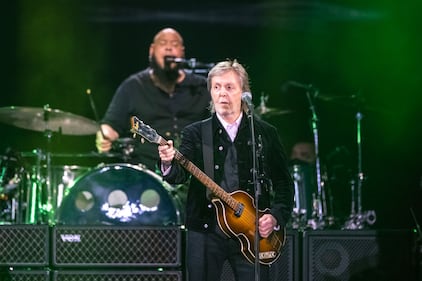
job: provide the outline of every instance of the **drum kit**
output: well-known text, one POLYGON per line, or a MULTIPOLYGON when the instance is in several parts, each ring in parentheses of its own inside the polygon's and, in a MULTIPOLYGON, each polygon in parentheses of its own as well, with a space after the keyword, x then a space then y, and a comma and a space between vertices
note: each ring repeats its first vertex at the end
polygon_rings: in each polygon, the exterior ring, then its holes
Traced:
MULTIPOLYGON (((16 152, 8 149, 0 158, 0 224, 22 223, 27 224, 124 224, 167 225, 182 223, 183 196, 176 187, 166 184, 159 176, 142 165, 125 164, 134 148, 134 139, 120 139, 112 145, 117 145, 119 153, 112 154, 88 153, 67 154, 52 153, 50 148, 53 134, 81 136, 86 135, 94 135, 99 129, 98 123, 87 118, 52 108, 47 105, 42 108, 22 107, 0 107, 0 122, 20 128, 43 133, 47 141, 46 149, 35 149, 29 152, 16 152), (75 160, 83 158, 94 158, 97 162, 95 167, 70 164, 56 165, 54 160, 58 158, 75 160), (115 164, 104 164, 104 158, 113 159, 115 164), (28 159, 33 161, 28 165, 28 159)), ((289 166, 295 189, 295 200, 290 229, 323 229, 327 227, 339 226, 336 216, 333 212, 333 198, 329 188, 330 182, 321 162, 319 153, 318 118, 315 108, 314 101, 318 94, 314 87, 295 83, 305 90, 312 114, 313 152, 312 163, 304 161, 291 162, 289 166)), ((351 177, 349 184, 351 193, 350 212, 341 229, 361 229, 376 222, 376 216, 374 210, 362 211, 362 187, 365 177, 362 168, 362 148, 361 122, 363 115, 358 111, 356 115, 356 133, 358 157, 357 175, 351 177)), ((268 96, 262 95, 260 103, 255 112, 263 118, 272 117, 291 113, 292 111, 266 107, 268 96)))
POLYGON ((50 148, 54 134, 80 136, 94 135, 99 129, 98 123, 82 116, 52 108, 46 105, 42 108, 13 106, 0 108, 0 122, 19 128, 43 133, 47 142, 46 149, 34 149, 28 152, 18 152, 8 148, 0 158, 0 224, 107 224, 177 225, 181 223, 181 205, 176 188, 163 182, 159 176, 142 165, 131 165, 124 162, 133 150, 133 140, 122 139, 117 141, 119 153, 52 153, 50 148), (78 165, 73 162, 88 158, 96 163, 95 167, 78 165), (57 165, 56 159, 65 159, 73 164, 57 165))
MULTIPOLYGON (((284 88, 291 87, 299 88, 305 92, 311 115, 311 125, 313 141, 302 153, 301 157, 296 158, 292 158, 289 164, 289 169, 294 185, 295 192, 293 213, 291 221, 287 227, 300 230, 311 229, 315 229, 336 228, 354 230, 355 229, 362 229, 376 222, 376 214, 374 210, 370 210, 364 211, 362 207, 362 189, 365 177, 362 167, 362 134, 361 126, 363 115, 358 105, 356 115, 356 129, 357 163, 356 175, 346 175, 347 184, 350 189, 351 199, 346 205, 350 205, 350 214, 340 217, 335 211, 333 195, 331 191, 335 183, 331 182, 328 174, 331 167, 322 164, 319 148, 319 118, 315 103, 317 99, 327 102, 348 99, 346 100, 354 99, 357 103, 361 103, 360 95, 353 95, 349 97, 339 96, 330 97, 319 94, 319 90, 312 85, 307 85, 293 81, 289 81, 284 88)), ((292 113, 292 110, 281 110, 267 107, 268 96, 262 95, 260 100, 260 104, 257 108, 257 112, 263 117, 270 117, 292 113)), ((348 186, 340 186, 344 189, 348 186)))

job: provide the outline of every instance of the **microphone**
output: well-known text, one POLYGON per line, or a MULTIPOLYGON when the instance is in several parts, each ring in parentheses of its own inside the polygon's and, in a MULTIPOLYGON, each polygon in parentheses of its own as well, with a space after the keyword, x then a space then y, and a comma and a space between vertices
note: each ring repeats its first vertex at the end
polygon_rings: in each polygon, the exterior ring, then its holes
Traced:
POLYGON ((179 64, 183 67, 191 69, 195 69, 199 68, 208 69, 212 68, 215 64, 213 63, 203 63, 196 60, 196 58, 187 59, 183 58, 180 58, 172 56, 166 56, 165 55, 164 60, 166 64, 172 63, 176 63, 179 64))
POLYGON ((171 62, 180 63, 184 63, 187 61, 183 58, 179 58, 172 56, 166 56, 164 57, 165 63, 173 63, 171 62))
POLYGON ((253 111, 254 106, 252 100, 252 94, 249 92, 243 92, 241 98, 241 99, 247 106, 250 111, 253 111))

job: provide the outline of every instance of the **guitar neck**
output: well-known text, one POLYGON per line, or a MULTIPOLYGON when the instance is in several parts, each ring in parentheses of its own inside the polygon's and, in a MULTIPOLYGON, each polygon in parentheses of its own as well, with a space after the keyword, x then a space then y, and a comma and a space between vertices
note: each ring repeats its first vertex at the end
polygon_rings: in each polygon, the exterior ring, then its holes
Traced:
MULTIPOLYGON (((231 208, 234 210, 237 210, 239 206, 239 202, 237 201, 228 193, 217 184, 213 180, 194 164, 189 160, 181 153, 176 149, 175 158, 183 167, 203 184, 209 189, 219 198, 224 202, 231 208)), ((162 145, 168 144, 166 140, 160 136, 159 144, 162 145)))

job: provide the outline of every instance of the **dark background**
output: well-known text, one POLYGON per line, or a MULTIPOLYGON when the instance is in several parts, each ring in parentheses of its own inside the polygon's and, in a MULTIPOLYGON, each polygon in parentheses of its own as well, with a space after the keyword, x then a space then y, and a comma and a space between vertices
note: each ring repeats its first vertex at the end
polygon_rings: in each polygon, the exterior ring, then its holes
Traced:
MULTIPOLYGON (((362 168, 366 178, 363 187, 363 209, 377 211, 377 221, 374 227, 384 228, 411 227, 415 225, 410 212, 411 207, 421 220, 421 135, 420 114, 422 81, 420 68, 422 43, 420 33, 420 1, 235 1, 231 0, 206 2, 192 1, 129 1, 43 1, 17 0, 3 2, 1 22, 2 52, 1 82, 2 88, 0 107, 17 106, 42 108, 44 105, 96 120, 85 90, 90 89, 100 118, 120 82, 129 75, 147 66, 148 48, 154 34, 163 27, 171 26, 180 31, 185 39, 186 57, 209 63, 235 57, 246 66, 250 75, 254 102, 258 106, 261 94, 268 96, 267 106, 279 110, 288 110, 292 113, 264 117, 278 128, 288 152, 296 141, 312 140, 309 105, 305 90, 287 86, 287 81, 296 81, 307 85, 311 84, 319 90, 315 102, 319 120, 320 161, 331 170, 339 166, 353 174, 358 171, 356 115, 361 112, 362 168)), ((0 156, 7 148, 26 153, 36 149, 47 150, 47 138, 40 132, 17 128, 6 121, 1 124, 0 156)), ((94 136, 54 136, 51 140, 51 152, 56 153, 88 153, 95 150, 94 136)), ((334 183, 334 201, 339 209, 349 210, 349 186, 334 183)), ((85 159, 70 158, 66 164, 86 165, 85 159)), ((102 159, 90 159, 89 165, 97 165, 102 159)))

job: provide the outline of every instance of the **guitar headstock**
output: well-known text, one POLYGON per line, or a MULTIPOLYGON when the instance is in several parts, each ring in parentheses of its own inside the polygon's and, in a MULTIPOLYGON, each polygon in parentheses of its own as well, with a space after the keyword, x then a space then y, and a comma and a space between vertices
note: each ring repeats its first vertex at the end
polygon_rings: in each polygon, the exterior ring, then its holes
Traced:
POLYGON ((141 136, 150 142, 159 144, 161 136, 157 134, 156 130, 155 130, 135 116, 132 116, 131 121, 131 127, 132 125, 131 132, 135 135, 133 136, 139 135, 141 136))

